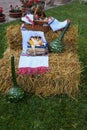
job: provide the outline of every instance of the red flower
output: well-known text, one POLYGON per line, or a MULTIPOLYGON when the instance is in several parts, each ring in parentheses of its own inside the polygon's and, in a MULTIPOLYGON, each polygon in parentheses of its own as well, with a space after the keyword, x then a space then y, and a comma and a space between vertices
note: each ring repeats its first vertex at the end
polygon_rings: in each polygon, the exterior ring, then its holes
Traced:
POLYGON ((20 0, 22 4, 23 7, 29 7, 29 8, 33 6, 33 5, 37 5, 40 1, 41 0, 20 0))
POLYGON ((35 3, 39 3, 39 0, 34 0, 35 3))
POLYGON ((30 2, 26 5, 31 6, 32 6, 32 2, 31 4, 30 2))
POLYGON ((0 13, 4 12, 3 11, 3 8, 1 6, 0 8, 0 13))
POLYGON ((19 12, 20 11, 20 7, 18 5, 14 6, 11 4, 10 7, 10 11, 15 12, 19 12))

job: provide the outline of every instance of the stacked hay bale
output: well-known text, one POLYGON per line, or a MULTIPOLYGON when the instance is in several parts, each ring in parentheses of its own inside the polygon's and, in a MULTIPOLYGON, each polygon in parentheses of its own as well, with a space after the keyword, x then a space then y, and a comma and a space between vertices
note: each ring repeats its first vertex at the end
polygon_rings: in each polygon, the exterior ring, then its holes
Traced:
POLYGON ((36 95, 47 96, 59 94, 68 94, 69 96, 74 95, 78 92, 78 87, 80 79, 80 75, 81 69, 80 71, 80 66, 77 54, 73 53, 69 53, 65 52, 67 53, 62 53, 61 55, 52 53, 50 53, 49 58, 50 71, 46 73, 43 75, 27 76, 24 75, 24 76, 19 75, 18 79, 18 83, 25 88, 25 90, 29 92, 30 90, 34 92, 35 92, 36 95))
POLYGON ((1 80, 0 81, 0 91, 3 92, 7 92, 8 91, 11 86, 12 88, 12 83, 11 68, 11 61, 10 63, 11 59, 11 54, 15 54, 14 55, 16 58, 15 64, 16 66, 16 72, 17 70, 18 62, 20 53, 21 52, 17 50, 17 51, 12 50, 8 49, 7 49, 5 53, 3 58, 1 59, 0 60, 0 69, 1 67, 0 76, 1 80))
MULTIPOLYGON (((7 28, 7 35, 8 47, 9 45, 10 49, 17 50, 22 49, 22 37, 20 27, 20 25, 15 25, 17 26, 12 25, 11 26, 7 28)), ((72 51, 76 51, 77 49, 78 32, 78 27, 77 25, 75 26, 70 26, 68 30, 65 34, 63 40, 64 48, 65 50, 63 51, 69 51, 67 52, 72 51)), ((52 40, 53 40, 59 37, 59 36, 61 32, 62 31, 58 31, 54 32, 51 30, 45 33, 46 40, 48 41, 49 44, 52 40)))
MULTIPOLYGON (((64 47, 64 51, 71 52, 71 51, 76 52, 77 51, 77 47, 78 35, 78 26, 70 26, 68 30, 69 31, 66 31, 65 35, 64 33, 63 43, 64 47)), ((53 40, 54 40, 59 37, 59 36, 62 31, 61 29, 61 31, 57 31, 53 33, 53 31, 51 30, 45 34, 46 38, 49 43, 53 40)))
POLYGON ((22 49, 22 43, 21 45, 22 41, 22 37, 21 32, 20 25, 15 25, 17 26, 12 25, 8 27, 7 30, 7 36, 8 46, 10 49, 17 50, 22 49))
MULTIPOLYGON (((54 53, 50 53, 49 56, 49 65, 50 69, 49 72, 46 73, 42 75, 35 75, 31 76, 27 75, 18 75, 17 73, 17 81, 20 86, 23 87, 24 90, 28 92, 33 92, 37 95, 48 96, 59 94, 67 94, 70 96, 74 95, 78 92, 79 88, 80 78, 81 68, 79 60, 77 53, 77 45, 78 31, 78 27, 76 26, 70 26, 70 27, 64 36, 63 43, 65 47, 65 51, 62 53, 58 54, 54 53)), ((0 84, 0 91, 7 92, 12 85, 11 75, 10 64, 10 60, 11 54, 14 54, 16 63, 15 62, 16 70, 16 74, 17 72, 18 64, 21 51, 21 47, 22 47, 20 43, 21 43, 22 39, 21 34, 19 34, 19 31, 16 31, 17 29, 20 30, 20 25, 16 26, 7 28, 7 36, 8 42, 10 49, 6 52, 5 52, 4 56, 0 61, 0 65, 1 71, 0 75, 1 79, 0 84), (12 29, 15 30, 15 37, 14 39, 14 33, 12 33, 13 31, 10 34, 10 29, 13 30, 12 29), (19 46, 20 44, 20 49, 19 50, 19 46), (20 37, 17 36, 20 35, 20 37), (17 42, 17 46, 16 44, 17 42), (12 41, 13 40, 15 41, 12 41), (20 41, 17 41, 18 40, 20 41)), ((58 31, 55 33, 54 34, 51 30, 45 34, 46 38, 47 39, 49 43, 60 35, 60 31, 58 31)))

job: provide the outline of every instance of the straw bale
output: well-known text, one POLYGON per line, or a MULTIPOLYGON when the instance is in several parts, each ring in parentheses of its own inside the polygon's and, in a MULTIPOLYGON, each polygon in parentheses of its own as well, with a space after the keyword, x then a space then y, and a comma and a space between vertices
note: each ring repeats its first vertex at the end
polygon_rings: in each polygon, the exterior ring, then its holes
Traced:
POLYGON ((8 45, 10 48, 11 49, 15 50, 22 49, 22 36, 20 28, 20 25, 12 25, 7 28, 7 33, 6 33, 8 45))
POLYGON ((3 92, 7 92, 9 89, 10 87, 11 89, 12 83, 11 68, 11 62, 10 64, 11 54, 15 54, 14 55, 16 58, 15 63, 16 67, 16 71, 18 67, 18 63, 20 52, 21 51, 13 51, 12 49, 12 51, 8 48, 4 54, 4 56, 1 60, 0 58, 0 69, 1 67, 0 76, 1 80, 0 81, 0 91, 3 92))
MULTIPOLYGON (((13 25, 12 25, 8 27, 7 30, 7 36, 8 46, 11 48, 9 49, 17 50, 22 48, 22 38, 20 29, 20 25, 15 26, 13 25)), ((78 33, 78 27, 77 25, 73 25, 72 27, 72 24, 66 32, 63 39, 64 50, 69 52, 70 51, 77 51, 77 47, 78 33)), ((45 34, 46 40, 48 41, 49 45, 51 41, 54 40, 59 37, 59 36, 61 32, 62 31, 58 31, 54 32, 51 30, 46 33, 45 34)))
MULTIPOLYGON (((59 94, 67 94, 70 96, 74 95, 78 92, 79 88, 80 78, 81 68, 78 56, 76 53, 70 52, 65 52, 61 54, 57 54, 51 53, 49 55, 49 65, 50 69, 49 72, 46 73, 42 75, 36 75, 32 76, 26 75, 19 75, 17 74, 17 81, 19 85, 20 86, 27 92, 34 92, 36 95, 41 96, 49 96, 59 94)), ((4 55, 4 56, 0 61, 0 91, 5 92, 7 92, 12 86, 11 70, 10 67, 10 60, 11 54, 14 54, 15 58, 15 63, 16 73, 17 73, 18 65, 19 58, 21 51, 14 51, 9 49, 4 55)))
MULTIPOLYGON (((42 75, 34 75, 30 76, 28 75, 18 75, 17 71, 18 67, 19 58, 21 53, 22 45, 22 38, 20 29, 20 25, 15 25, 17 26, 12 25, 7 28, 7 35, 8 47, 5 53, 4 52, 4 56, 1 60, 0 58, 0 91, 6 93, 12 86, 11 66, 10 64, 11 54, 14 54, 15 58, 15 66, 17 77, 17 81, 19 85, 20 86, 27 92, 34 92, 36 95, 41 96, 49 96, 59 94, 67 94, 70 96, 75 95, 79 90, 80 77, 81 71, 81 67, 77 53, 77 49, 78 31, 78 26, 70 26, 69 28, 65 34, 63 40, 63 42, 65 50, 64 52, 60 54, 52 53, 49 54, 49 64, 50 70, 46 73, 42 75)), ((61 31, 58 31, 54 33, 53 33, 51 29, 49 32, 45 33, 46 38, 49 43, 49 45, 51 41, 59 37, 61 31)))
MULTIPOLYGON (((73 52, 77 51, 77 47, 78 35, 78 26, 76 25, 71 26, 73 25, 71 25, 65 33, 63 38, 62 41, 64 48, 64 50, 69 52, 70 51, 75 51, 73 52)), ((58 38, 62 31, 57 31, 53 33, 53 31, 51 30, 45 34, 46 38, 49 43, 49 45, 51 41, 56 39, 57 38, 58 38)))

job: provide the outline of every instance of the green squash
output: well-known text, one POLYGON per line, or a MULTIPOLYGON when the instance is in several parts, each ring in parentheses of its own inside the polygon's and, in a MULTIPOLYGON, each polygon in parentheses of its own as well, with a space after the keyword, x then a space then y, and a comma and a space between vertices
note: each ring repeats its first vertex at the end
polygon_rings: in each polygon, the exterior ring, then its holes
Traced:
POLYGON ((16 79, 15 68, 14 61, 14 57, 12 54, 11 59, 11 69, 12 75, 13 87, 11 88, 10 89, 7 94, 7 99, 12 102, 17 102, 23 98, 25 94, 23 89, 19 86, 18 85, 16 79))
POLYGON ((63 45, 62 40, 66 31, 68 28, 70 24, 69 22, 61 33, 59 37, 51 42, 48 47, 50 52, 59 53, 63 52, 63 47, 64 49, 63 45))

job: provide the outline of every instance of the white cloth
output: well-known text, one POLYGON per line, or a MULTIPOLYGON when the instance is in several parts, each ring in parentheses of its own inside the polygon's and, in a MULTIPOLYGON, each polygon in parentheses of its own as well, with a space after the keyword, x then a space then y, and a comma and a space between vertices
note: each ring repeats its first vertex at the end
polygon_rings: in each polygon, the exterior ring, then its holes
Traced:
POLYGON ((32 14, 28 14, 21 18, 22 21, 29 24, 32 24, 34 17, 32 14))
POLYGON ((22 35, 22 48, 24 52, 26 52, 28 44, 28 42, 31 36, 40 36, 42 39, 43 43, 46 43, 47 45, 47 42, 45 38, 44 32, 40 31, 35 31, 23 29, 21 29, 22 35))
POLYGON ((48 55, 46 56, 20 56, 19 64, 18 68, 29 67, 33 68, 40 67, 48 67, 48 55))
POLYGON ((53 18, 52 20, 48 22, 49 25, 53 31, 54 32, 63 28, 67 25, 67 20, 66 20, 62 22, 58 21, 58 20, 53 18))
POLYGON ((49 66, 48 62, 49 58, 48 55, 42 56, 33 56, 21 55, 19 61, 18 70, 18 74, 26 74, 30 75, 43 74, 47 72, 48 70, 49 72, 49 67, 47 66, 49 66))
POLYGON ((47 43, 46 38, 45 40, 44 32, 38 31, 33 31, 27 30, 22 28, 21 30, 22 34, 22 41, 23 39, 22 43, 22 47, 23 47, 22 53, 19 60, 18 71, 19 74, 30 74, 28 75, 35 74, 43 74, 48 71, 49 71, 49 62, 48 64, 49 59, 48 55, 40 56, 31 56, 27 54, 26 55, 26 51, 28 48, 28 43, 27 43, 29 40, 31 36, 39 36, 41 37, 43 42, 46 43, 47 43))

